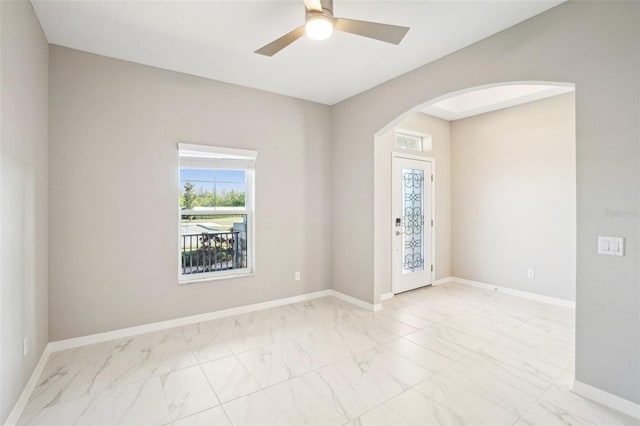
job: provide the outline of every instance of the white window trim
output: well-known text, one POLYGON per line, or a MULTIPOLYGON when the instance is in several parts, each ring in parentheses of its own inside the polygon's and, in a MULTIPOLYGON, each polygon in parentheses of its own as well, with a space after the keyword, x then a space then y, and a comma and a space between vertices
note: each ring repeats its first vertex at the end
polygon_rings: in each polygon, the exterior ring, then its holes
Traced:
MULTIPOLYGON (((207 209, 206 214, 244 214, 248 215, 247 226, 247 256, 250 261, 250 267, 228 271, 220 271, 189 275, 182 275, 181 249, 178 243, 178 284, 183 285, 208 282, 253 276, 256 274, 255 240, 255 163, 258 151, 252 150, 202 145, 179 143, 178 148, 180 169, 180 159, 184 158, 205 159, 218 159, 237 160, 244 170, 247 183, 245 198, 246 208, 240 209, 222 207, 207 209), (250 164, 254 167, 243 167, 250 164)), ((186 214, 203 214, 203 210, 182 210, 178 205, 178 218, 177 222, 178 234, 178 242, 182 238, 181 229, 181 217, 186 214)), ((178 173, 178 191, 180 191, 180 173, 178 173)))
POLYGON ((245 160, 247 159, 256 160, 258 152, 254 150, 212 146, 208 145, 199 145, 195 144, 179 143, 178 146, 180 157, 211 158, 217 158, 238 159, 245 160))
POLYGON ((431 136, 429 134, 412 130, 401 128, 395 128, 395 133, 398 134, 402 134, 410 136, 420 137, 423 138, 431 136))

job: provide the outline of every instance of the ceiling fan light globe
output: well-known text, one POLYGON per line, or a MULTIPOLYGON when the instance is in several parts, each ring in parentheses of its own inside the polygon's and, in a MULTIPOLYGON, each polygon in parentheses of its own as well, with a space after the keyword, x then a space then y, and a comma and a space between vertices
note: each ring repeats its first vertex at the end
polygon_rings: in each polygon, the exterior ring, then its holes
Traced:
POLYGON ((308 37, 314 40, 323 40, 327 39, 332 35, 333 29, 333 24, 327 17, 323 16, 319 16, 315 17, 312 17, 307 20, 305 24, 305 32, 308 37))

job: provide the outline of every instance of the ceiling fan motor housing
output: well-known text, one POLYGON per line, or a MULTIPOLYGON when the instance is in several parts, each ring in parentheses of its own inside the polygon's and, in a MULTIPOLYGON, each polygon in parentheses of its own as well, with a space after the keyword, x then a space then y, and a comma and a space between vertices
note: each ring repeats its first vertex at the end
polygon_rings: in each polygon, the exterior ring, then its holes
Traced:
POLYGON ((321 0, 322 9, 321 11, 315 10, 310 10, 305 8, 306 11, 305 16, 305 21, 322 16, 332 21, 334 20, 333 9, 333 0, 321 0))

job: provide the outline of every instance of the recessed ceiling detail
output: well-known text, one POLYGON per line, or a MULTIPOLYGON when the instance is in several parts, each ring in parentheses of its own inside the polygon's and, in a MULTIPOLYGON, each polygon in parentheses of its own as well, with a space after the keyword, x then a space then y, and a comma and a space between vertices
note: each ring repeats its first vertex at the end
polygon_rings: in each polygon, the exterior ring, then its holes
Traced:
POLYGON ((303 37, 273 57, 253 54, 256 48, 281 36, 285 30, 305 25, 305 6, 302 0, 280 1, 204 1, 32 0, 34 7, 49 43, 125 60, 331 105, 444 56, 543 12, 562 2, 562 0, 448 1, 360 1, 336 0, 333 13, 356 20, 388 23, 411 28, 399 46, 337 31, 328 39, 320 42, 303 37))
POLYGON ((539 100, 550 97, 574 91, 574 85, 525 84, 508 84, 487 88, 468 91, 439 101, 429 105, 422 109, 423 113, 447 120, 452 121, 488 112, 539 100))

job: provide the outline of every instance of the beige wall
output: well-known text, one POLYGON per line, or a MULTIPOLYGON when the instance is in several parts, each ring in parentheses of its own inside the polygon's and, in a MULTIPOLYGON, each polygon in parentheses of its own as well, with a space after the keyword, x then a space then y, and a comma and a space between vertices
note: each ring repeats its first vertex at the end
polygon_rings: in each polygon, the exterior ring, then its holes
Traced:
POLYGON ((0 258, 0 424, 4 422, 23 389, 48 341, 47 284, 47 161, 48 117, 47 113, 48 81, 48 45, 29 1, 1 1, 0 6, 0 69, 0 206, 0 231, 1 235, 0 258), (23 337, 28 341, 29 353, 23 357, 23 337))
POLYGON ((392 243, 392 205, 391 201, 392 185, 392 152, 402 152, 429 157, 435 159, 435 244, 435 277, 438 279, 450 276, 451 259, 450 250, 451 228, 450 224, 451 186, 451 164, 450 125, 447 121, 420 113, 414 113, 375 137, 374 149, 375 169, 374 178, 375 192, 374 196, 375 236, 375 259, 374 263, 375 299, 377 303, 381 294, 392 292, 392 263, 390 258, 392 243), (424 133, 432 136, 433 148, 431 152, 414 152, 395 149, 395 127, 402 129, 424 133))
POLYGON ((520 24, 333 106, 332 111, 332 285, 334 289, 368 301, 374 301, 374 135, 400 116, 432 99, 467 88, 504 82, 531 81, 571 82, 576 84, 577 250, 576 322, 576 374, 577 380, 640 404, 640 250, 639 202, 640 198, 640 127, 638 117, 640 105, 640 3, 633 1, 616 2, 567 2, 520 24), (627 252, 624 257, 598 256, 596 251, 597 235, 625 236, 627 252))
POLYGON ((575 96, 568 94, 451 122, 452 155, 452 276, 568 300, 575 300, 575 233, 576 223, 575 200, 575 96), (535 268, 535 279, 527 279, 528 268, 535 268))
POLYGON ((301 294, 330 288, 330 201, 329 184, 330 136, 329 107, 322 105, 53 46, 50 63, 51 115, 50 138, 50 340, 57 340, 301 294), (256 276, 189 285, 178 285, 177 225, 178 221, 178 142, 198 143, 258 150, 256 181, 256 276), (302 281, 294 281, 294 271, 301 271, 302 281))

